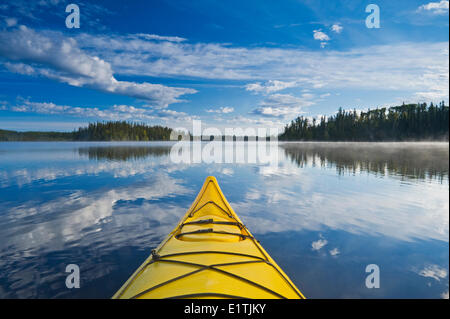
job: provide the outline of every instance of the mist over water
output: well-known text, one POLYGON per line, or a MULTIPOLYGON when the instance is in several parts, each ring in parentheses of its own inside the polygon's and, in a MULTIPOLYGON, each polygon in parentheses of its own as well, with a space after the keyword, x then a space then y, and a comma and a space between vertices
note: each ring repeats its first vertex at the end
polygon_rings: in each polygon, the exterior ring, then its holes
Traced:
POLYGON ((208 174, 216 176, 226 197, 249 229, 308 298, 439 298, 448 294, 449 192, 449 143, 279 143, 277 166, 258 164, 173 163, 170 159, 171 143, 0 143, 0 298, 63 298, 86 297, 109 298, 133 272, 156 245, 169 233, 191 204, 208 174), (365 266, 373 263, 379 265, 381 273, 381 288, 368 290, 365 285, 365 266), (81 289, 65 288, 65 265, 73 263, 80 265, 81 289))
POLYGON ((414 142, 404 143, 400 142, 382 143, 355 143, 337 142, 307 143, 295 142, 297 143, 284 143, 281 145, 285 152, 288 158, 294 161, 301 167, 308 164, 308 160, 313 166, 317 165, 330 167, 334 166, 339 174, 363 172, 367 172, 382 176, 398 176, 404 179, 434 179, 442 181, 449 178, 448 169, 449 150, 448 143, 430 142, 414 142))

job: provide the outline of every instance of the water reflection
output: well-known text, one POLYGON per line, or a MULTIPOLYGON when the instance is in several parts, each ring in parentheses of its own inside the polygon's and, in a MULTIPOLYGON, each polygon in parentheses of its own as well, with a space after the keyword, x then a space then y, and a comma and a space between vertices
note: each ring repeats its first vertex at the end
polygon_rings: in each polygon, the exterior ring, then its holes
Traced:
POLYGON ((336 143, 286 143, 281 145, 287 156, 301 167, 309 164, 314 165, 324 166, 334 165, 339 175, 347 173, 355 173, 365 171, 381 176, 394 175, 412 179, 435 179, 441 182, 446 179, 448 183, 449 176, 448 171, 449 149, 447 143, 336 143))
POLYGON ((424 145, 354 145, 295 143, 280 144, 279 166, 252 164, 175 164, 169 158, 171 143, 0 143, 0 297, 22 298, 37 297, 110 297, 113 293, 172 228, 188 208, 207 175, 215 175, 232 206, 252 232, 308 297, 425 297, 438 298, 448 292, 448 200, 448 144, 424 145), (385 284, 381 290, 367 290, 364 286, 364 265, 375 262, 382 266, 385 284), (65 288, 65 266, 70 263, 79 264, 82 274, 82 289, 70 290, 65 288))
MULTIPOLYGON (((185 195, 191 193, 180 181, 165 174, 152 171, 153 176, 147 176, 145 180, 129 186, 112 185, 89 191, 75 184, 72 190, 62 189, 58 191, 60 195, 41 202, 36 199, 15 204, 2 202, 0 206, 2 211, 8 210, 8 214, 2 216, 0 226, 0 269, 4 270, 0 276, 0 282, 9 289, 3 292, 3 297, 47 297, 40 294, 40 290, 52 285, 60 297, 71 294, 64 286, 62 266, 68 263, 76 263, 84 270, 83 279, 88 283, 116 272, 121 262, 114 264, 105 261, 115 257, 117 252, 128 247, 147 251, 157 245, 182 216, 183 210, 178 209, 179 205, 187 207, 192 193, 188 199, 185 195), (50 256, 59 256, 59 265, 49 261, 50 256), (42 269, 49 273, 49 277, 42 273, 42 269), (18 264, 21 259, 24 264, 18 264)), ((46 193, 47 189, 34 187, 35 190, 46 193)))
POLYGON ((93 147, 82 147, 77 150, 81 156, 87 156, 91 161, 92 159, 99 160, 109 160, 126 161, 131 159, 135 160, 143 158, 152 157, 157 157, 168 156, 170 153, 170 146, 156 146, 152 147, 146 146, 95 146, 93 147))

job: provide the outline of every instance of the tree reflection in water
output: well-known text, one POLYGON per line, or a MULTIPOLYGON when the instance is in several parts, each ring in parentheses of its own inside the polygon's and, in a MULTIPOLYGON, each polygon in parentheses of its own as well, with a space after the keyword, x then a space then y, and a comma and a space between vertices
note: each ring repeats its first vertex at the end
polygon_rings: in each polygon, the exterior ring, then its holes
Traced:
POLYGON ((340 175, 348 173, 353 174, 360 172, 368 172, 380 176, 398 176, 409 179, 419 179, 423 180, 430 179, 439 181, 441 183, 449 179, 449 152, 448 143, 337 143, 317 143, 299 142, 297 143, 285 143, 281 144, 286 156, 300 167, 308 165, 326 167, 336 167, 337 173, 340 175))

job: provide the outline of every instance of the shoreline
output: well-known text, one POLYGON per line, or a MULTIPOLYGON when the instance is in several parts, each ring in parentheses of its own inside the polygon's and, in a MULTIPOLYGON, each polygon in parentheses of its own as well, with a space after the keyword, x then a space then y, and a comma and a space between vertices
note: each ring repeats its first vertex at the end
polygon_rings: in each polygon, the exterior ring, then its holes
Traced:
MULTIPOLYGON (((335 144, 449 144, 449 141, 437 140, 433 140, 399 141, 330 141, 279 141, 227 141, 226 142, 255 143, 265 142, 266 143, 291 144, 326 144, 330 145, 335 144)), ((37 141, 0 141, 0 143, 69 143, 80 143, 113 144, 115 143, 120 144, 139 144, 162 143, 171 143, 184 142, 193 143, 193 141, 177 141, 165 140, 143 141, 135 141, 131 140, 121 141, 116 140, 108 141, 84 141, 50 140, 41 140, 37 141)), ((201 143, 205 143, 214 142, 214 141, 200 141, 201 143)), ((224 142, 226 141, 216 141, 217 142, 224 142)))

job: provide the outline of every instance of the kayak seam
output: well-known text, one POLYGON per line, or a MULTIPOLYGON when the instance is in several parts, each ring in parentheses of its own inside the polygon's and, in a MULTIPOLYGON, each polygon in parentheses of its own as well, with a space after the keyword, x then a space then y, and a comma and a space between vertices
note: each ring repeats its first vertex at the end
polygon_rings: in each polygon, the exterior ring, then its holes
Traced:
POLYGON ((202 229, 194 231, 176 234, 175 237, 177 239, 185 235, 191 235, 209 233, 220 234, 227 235, 231 235, 238 236, 244 239, 244 240, 248 238, 251 239, 255 239, 251 236, 240 233, 236 233, 223 231, 215 231, 211 228, 207 229, 202 229))
POLYGON ((211 250, 213 251, 196 251, 184 252, 168 254, 159 257, 170 257, 183 255, 200 254, 211 254, 215 253, 220 254, 227 254, 239 256, 246 257, 254 258, 267 261, 267 260, 262 257, 258 256, 240 253, 235 252, 223 251, 217 251, 211 250))
POLYGON ((241 229, 244 229, 245 227, 246 226, 241 223, 237 222, 219 221, 215 221, 211 218, 212 219, 206 219, 188 222, 182 223, 179 228, 181 228, 185 226, 186 225, 190 225, 207 224, 211 224, 228 225, 232 225, 237 226, 241 229))
MULTIPOLYGON (((192 266, 201 267, 201 268, 191 272, 183 275, 176 278, 173 278, 165 282, 152 287, 145 290, 130 298, 135 299, 153 290, 177 280, 182 279, 186 277, 204 270, 213 270, 245 282, 249 284, 253 285, 282 299, 287 299, 287 298, 271 289, 245 278, 227 271, 215 267, 220 267, 234 265, 262 262, 270 264, 272 266, 269 262, 264 260, 252 261, 244 261, 238 262, 207 265, 175 260, 159 259, 152 261, 148 262, 145 267, 156 262, 165 262, 182 264, 192 266)), ((165 258, 162 255, 161 258, 165 258)))
MULTIPOLYGON (((214 253, 223 254, 235 255, 240 256, 252 258, 256 258, 258 259, 267 261, 267 260, 261 257, 252 255, 232 252, 218 251, 199 251, 178 253, 168 254, 163 256, 157 255, 157 254, 156 250, 154 249, 151 254, 152 258, 156 255, 158 256, 158 260, 159 259, 163 257, 170 257, 183 255, 200 254, 214 253)), ((131 277, 126 285, 126 286, 121 288, 120 292, 118 292, 117 298, 120 298, 128 289, 134 281, 144 270, 147 266, 151 264, 153 260, 149 261, 151 262, 144 263, 142 264, 138 270, 137 270, 135 275, 131 277)))
POLYGON ((190 213, 188 217, 194 217, 192 216, 204 207, 209 204, 213 204, 223 211, 229 217, 235 219, 233 216, 222 207, 213 201, 208 201, 198 208, 190 213))
MULTIPOLYGON (((191 252, 174 253, 161 256, 160 257, 160 258, 169 257, 179 256, 183 255, 202 254, 226 254, 240 256, 244 257, 255 258, 264 261, 269 265, 273 267, 277 272, 294 291, 301 299, 306 299, 305 298, 302 293, 298 291, 296 287, 288 280, 278 268, 278 267, 269 261, 265 254, 263 254, 264 258, 262 257, 252 255, 233 252, 221 251, 189 251, 191 252)), ((144 268, 149 264, 146 264, 142 267, 144 268)))
MULTIPOLYGON (((186 213, 174 230, 160 243, 156 249, 158 251, 163 248, 166 244, 174 235, 180 228, 181 224, 190 217, 192 217, 191 215, 198 211, 201 207, 194 211, 205 192, 210 183, 213 183, 221 198, 227 208, 230 212, 230 214, 227 212, 220 206, 213 202, 212 203, 214 204, 227 214, 226 215, 238 222, 240 221, 239 218, 234 217, 233 214, 234 212, 224 196, 219 186, 215 183, 213 179, 207 178, 208 182, 203 185, 201 190, 194 201, 191 206, 186 213)), ((264 256, 266 255, 257 247, 264 256)), ((212 201, 209 201, 202 206, 203 208, 208 202, 212 201)), ((248 229, 245 230, 249 233, 248 229)))
MULTIPOLYGON (((225 264, 211 265, 210 266, 198 264, 189 263, 190 265, 195 266, 202 266, 202 267, 198 269, 193 271, 179 276, 166 281, 149 288, 141 292, 130 298, 131 299, 135 299, 141 296, 150 292, 151 291, 161 287, 177 280, 179 280, 187 277, 194 274, 202 271, 210 267, 211 266, 225 266, 225 264)), ((177 262, 185 264, 187 264, 187 262, 169 260, 165 260, 163 261, 173 262, 177 262)), ((243 263, 258 262, 264 262, 262 261, 249 261, 245 262, 241 262, 243 263)), ((228 263, 228 265, 239 264, 241 263, 228 263)), ((146 266, 150 264, 151 264, 151 262, 146 265, 146 266)))
POLYGON ((219 186, 217 184, 213 179, 209 179, 207 184, 204 184, 202 188, 201 193, 199 193, 194 203, 192 208, 190 209, 190 213, 187 215, 185 219, 187 219, 187 217, 192 217, 195 212, 196 212, 210 202, 211 202, 217 206, 224 211, 225 211, 228 216, 234 219, 236 219, 232 216, 231 212, 232 212, 231 206, 227 204, 227 202, 222 193, 219 186), (229 211, 230 212, 227 212, 221 207, 213 201, 209 201, 201 206, 200 208, 196 209, 195 209, 203 196, 210 183, 212 183, 218 192, 223 202, 229 211))

